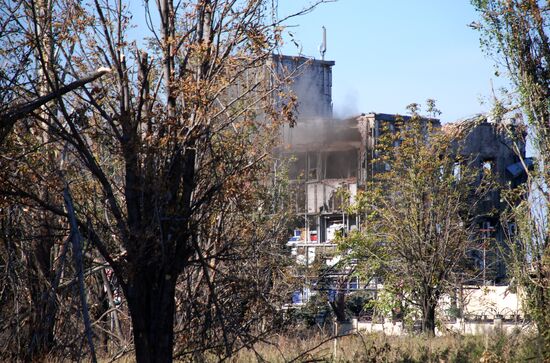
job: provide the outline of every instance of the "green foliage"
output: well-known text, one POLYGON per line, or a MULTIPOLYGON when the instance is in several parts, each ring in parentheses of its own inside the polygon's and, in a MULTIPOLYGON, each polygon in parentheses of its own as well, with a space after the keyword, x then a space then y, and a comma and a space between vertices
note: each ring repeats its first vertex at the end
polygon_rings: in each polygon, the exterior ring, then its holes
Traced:
MULTIPOLYGON (((549 182, 550 183, 550 51, 549 31, 550 15, 548 1, 525 0, 472 0, 472 3, 481 16, 482 22, 476 26, 480 31, 481 45, 486 52, 496 58, 497 63, 505 68, 518 96, 514 98, 515 103, 512 107, 521 109, 527 118, 538 162, 534 170, 525 170, 529 174, 526 187, 506 194, 504 198, 510 207, 510 213, 504 217, 504 223, 516 221, 516 232, 509 234, 509 264, 512 268, 514 277, 525 296, 524 307, 537 326, 540 342, 539 358, 550 360, 550 269, 550 239, 549 234, 550 216, 548 212, 550 204, 549 182), (526 194, 530 194, 529 200, 524 198, 526 194)), ((497 121, 510 110, 503 107, 498 101, 495 110, 497 121)), ((511 136, 522 137, 518 131, 509 129, 511 136)))
MULTIPOLYGON (((349 209, 361 216, 363 227, 362 232, 352 232, 340 242, 340 250, 349 252, 350 257, 360 261, 359 271, 368 277, 377 275, 383 277, 385 291, 374 304, 381 314, 387 316, 397 310, 405 314, 420 309, 424 320, 431 320, 439 297, 457 283, 455 272, 463 272, 466 259, 465 254, 472 242, 471 231, 476 211, 476 202, 483 191, 484 184, 476 182, 479 174, 468 167, 465 160, 459 177, 455 169, 460 149, 452 134, 443 132, 431 121, 418 117, 419 104, 412 104, 409 108, 413 116, 382 129, 377 146, 375 164, 382 166, 374 178, 356 198, 356 204, 349 209)), ((429 103, 429 111, 434 114, 438 112, 432 99, 429 103)), ((433 329, 435 321, 428 321, 429 330, 433 329)))
POLYGON ((366 291, 356 291, 358 292, 351 293, 347 300, 346 305, 347 309, 350 313, 351 316, 358 317, 365 315, 372 316, 372 310, 370 307, 370 303, 374 297, 372 292, 366 291))
POLYGON ((436 107, 436 100, 434 99, 428 99, 426 100, 427 106, 427 113, 432 117, 436 117, 440 115, 441 115, 442 112, 436 107))
POLYGON ((300 327, 308 329, 316 326, 318 322, 332 322, 332 311, 330 307, 327 303, 327 297, 323 294, 312 295, 306 305, 298 309, 289 310, 289 326, 300 329, 300 327))
POLYGON ((457 318, 461 318, 462 316, 461 309, 456 306, 452 306, 447 309, 447 315, 451 317, 457 318))
POLYGON ((403 319, 408 320, 408 316, 410 312, 409 307, 400 295, 388 290, 383 290, 377 294, 377 298, 369 301, 366 307, 372 308, 374 313, 376 317, 385 318, 396 318, 400 320, 403 319))

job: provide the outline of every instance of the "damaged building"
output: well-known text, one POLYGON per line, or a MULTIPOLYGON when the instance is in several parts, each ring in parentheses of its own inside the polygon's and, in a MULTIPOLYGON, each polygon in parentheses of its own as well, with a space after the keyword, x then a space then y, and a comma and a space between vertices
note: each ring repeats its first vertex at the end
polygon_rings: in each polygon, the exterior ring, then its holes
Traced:
MULTIPOLYGON (((304 215, 305 226, 309 231, 309 236, 304 236, 304 242, 313 237, 318 243, 332 242, 335 228, 355 228, 360 224, 356 217, 345 215, 344 208, 354 202, 356 193, 378 172, 383 171, 384 165, 375 162, 376 142, 385 129, 393 130, 396 122, 406 121, 410 117, 379 113, 370 113, 346 119, 318 119, 300 120, 298 126, 284 129, 284 153, 289 161, 289 178, 294 183, 295 195, 292 205, 296 213, 304 215)), ((439 126, 439 120, 429 119, 435 127, 439 126)))
MULTIPOLYGON (((360 217, 346 213, 346 206, 353 203, 356 195, 377 172, 384 171, 384 165, 375 162, 377 141, 383 130, 394 130, 397 121, 406 121, 409 117, 383 113, 369 113, 344 119, 333 119, 332 114, 332 61, 314 60, 301 57, 276 56, 276 61, 288 72, 297 71, 298 75, 292 89, 298 100, 298 123, 294 127, 286 126, 281 133, 282 143, 280 152, 288 162, 288 174, 293 190, 291 206, 298 217, 294 232, 288 243, 298 262, 307 266, 320 261, 330 266, 334 262, 335 235, 360 228, 361 224, 360 217)), ((470 160, 469 166, 479 168, 480 174, 489 171, 494 175, 498 185, 515 187, 525 182, 525 163, 532 165, 532 161, 525 158, 525 145, 515 143, 508 137, 510 128, 522 127, 513 121, 493 122, 481 115, 455 123, 442 125, 442 132, 459 132, 461 158, 470 160)), ((471 257, 481 274, 470 283, 497 284, 506 282, 506 268, 498 249, 514 225, 501 226, 500 215, 504 207, 497 187, 485 196, 477 223, 481 242, 479 250, 471 251, 471 257)), ((347 286, 353 288, 364 288, 368 282, 354 280, 347 286)), ((438 129, 441 125, 438 119, 426 119, 438 129)))
POLYGON ((496 183, 484 196, 478 207, 476 220, 478 248, 468 252, 480 274, 470 282, 480 284, 507 284, 506 264, 502 254, 506 249, 506 239, 513 238, 516 228, 514 223, 508 222, 504 226, 501 220, 501 215, 507 207, 501 196, 503 188, 516 188, 527 181, 527 169, 533 168, 533 159, 526 157, 526 127, 514 119, 509 119, 496 121, 490 119, 485 115, 478 115, 467 119, 444 125, 442 131, 448 133, 453 133, 455 138, 461 142, 456 147, 463 163, 467 163, 469 168, 478 169, 478 182, 485 175, 489 176, 496 183))

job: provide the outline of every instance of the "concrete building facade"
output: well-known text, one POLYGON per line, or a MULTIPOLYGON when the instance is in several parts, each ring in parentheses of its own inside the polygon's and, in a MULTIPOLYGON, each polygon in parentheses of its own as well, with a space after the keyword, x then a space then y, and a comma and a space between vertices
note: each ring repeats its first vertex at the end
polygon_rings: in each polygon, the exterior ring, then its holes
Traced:
MULTIPOLYGON (((298 123, 293 127, 287 127, 283 130, 281 152, 289 162, 289 175, 294 191, 291 205, 299 218, 295 230, 288 243, 298 262, 307 266, 319 261, 329 266, 335 263, 332 251, 335 247, 334 239, 338 231, 345 232, 362 227, 360 217, 347 214, 344 207, 354 202, 356 195, 377 172, 383 172, 384 165, 375 163, 377 141, 383 130, 393 130, 398 119, 406 121, 408 117, 382 113, 368 113, 345 119, 333 119, 332 114, 332 61, 310 60, 306 58, 281 56, 274 58, 286 72, 300 72, 291 89, 298 99, 298 123)), ((532 162, 525 158, 525 145, 516 143, 509 136, 510 128, 516 129, 522 126, 513 122, 493 122, 480 115, 470 119, 443 125, 441 132, 460 132, 460 152, 462 158, 470 160, 468 167, 478 168, 480 174, 490 171, 501 187, 515 187, 525 182, 525 168, 521 161, 532 162)), ((483 242, 479 248, 470 252, 473 263, 479 270, 479 275, 469 282, 473 284, 502 284, 507 282, 505 264, 500 252, 508 231, 512 226, 502 226, 499 219, 504 207, 500 199, 500 189, 495 187, 482 202, 478 220, 478 230, 483 242)), ((362 282, 356 281, 347 287, 358 289, 368 287, 368 281, 362 282)), ((438 119, 425 119, 437 128, 441 125, 438 119)))
POLYGON ((281 90, 285 92, 291 91, 297 98, 298 103, 296 112, 300 120, 318 119, 329 119, 333 117, 332 92, 332 68, 336 63, 332 61, 319 60, 298 56, 288 56, 275 54, 272 58, 272 62, 271 66, 273 70, 272 74, 283 78, 291 77, 292 81, 288 89, 281 90))

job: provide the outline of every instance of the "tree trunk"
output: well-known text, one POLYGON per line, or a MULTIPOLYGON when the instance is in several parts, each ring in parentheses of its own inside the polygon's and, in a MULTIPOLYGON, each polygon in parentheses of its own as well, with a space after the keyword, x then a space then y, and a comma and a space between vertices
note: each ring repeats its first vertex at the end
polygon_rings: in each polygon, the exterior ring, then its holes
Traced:
POLYGON ((422 332, 431 335, 435 335, 435 314, 436 304, 428 299, 426 299, 423 304, 422 311, 422 332))
POLYGON ((346 309, 345 292, 340 289, 339 289, 335 297, 334 302, 330 302, 330 304, 332 308, 338 322, 341 323, 347 322, 346 309))
POLYGON ((50 351, 54 344, 54 326, 57 310, 53 304, 49 304, 48 292, 45 286, 42 290, 37 286, 43 281, 37 280, 31 294, 31 302, 32 306, 29 324, 29 344, 24 361, 30 361, 41 360, 45 358, 50 351))
POLYGON ((174 339, 173 328, 175 308, 174 296, 176 279, 174 274, 166 272, 157 266, 151 265, 138 272, 128 284, 126 296, 132 320, 134 342, 137 362, 172 362, 173 343, 174 339))
POLYGON ((53 300, 55 300, 56 286, 52 276, 51 265, 51 254, 54 244, 54 240, 50 236, 54 234, 51 228, 51 216, 44 214, 40 216, 43 220, 41 228, 41 235, 32 240, 28 268, 28 287, 30 294, 32 309, 29 324, 29 342, 26 360, 30 361, 35 359, 40 360, 50 351, 54 344, 54 333, 55 317, 57 313, 57 307, 53 300))

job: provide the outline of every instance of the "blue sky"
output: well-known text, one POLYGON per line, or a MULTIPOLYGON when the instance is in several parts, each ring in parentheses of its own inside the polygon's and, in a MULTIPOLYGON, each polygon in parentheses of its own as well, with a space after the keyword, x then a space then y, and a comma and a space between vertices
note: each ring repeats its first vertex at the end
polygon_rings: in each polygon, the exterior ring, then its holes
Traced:
MULTIPOLYGON (((438 107, 443 112, 440 118, 444 123, 490 110, 491 80, 497 93, 499 87, 506 84, 506 80, 495 76, 494 61, 486 57, 479 46, 479 33, 466 25, 479 19, 469 0, 338 0, 321 5, 311 13, 288 21, 282 53, 290 55, 302 55, 320 58, 318 48, 321 41, 323 24, 327 29, 327 51, 325 59, 337 62, 333 68, 333 99, 335 115, 340 117, 356 115, 363 112, 406 113, 405 106, 413 102, 424 104, 427 98, 436 98, 438 107), (293 33, 293 39, 300 44, 300 48, 296 47, 290 39, 289 33, 293 33)), ((279 18, 304 8, 315 0, 279 0, 279 18)), ((130 1, 130 8, 139 27, 133 30, 133 34, 147 33, 141 9, 142 1, 130 1)))
MULTIPOLYGON (((424 104, 427 98, 436 98, 438 107, 443 113, 440 117, 444 123, 490 110, 491 78, 495 89, 505 84, 505 80, 495 76, 494 61, 486 57, 480 48, 478 32, 466 26, 479 18, 468 0, 341 0, 331 3, 323 4, 311 13, 288 21, 286 31, 293 33, 295 40, 301 44, 302 55, 320 58, 318 47, 321 41, 321 26, 327 27, 327 51, 325 59, 337 62, 333 69, 333 99, 335 115, 348 116, 364 112, 405 113, 405 105, 414 102, 424 104), (480 103, 480 99, 485 99, 484 105, 480 103)), ((279 18, 311 2, 301 0, 280 0, 279 18)), ((297 55, 301 52, 290 40, 289 34, 281 52, 291 55, 297 55)))

